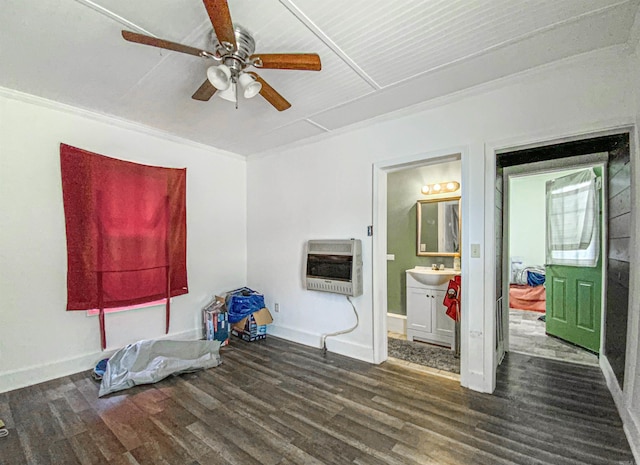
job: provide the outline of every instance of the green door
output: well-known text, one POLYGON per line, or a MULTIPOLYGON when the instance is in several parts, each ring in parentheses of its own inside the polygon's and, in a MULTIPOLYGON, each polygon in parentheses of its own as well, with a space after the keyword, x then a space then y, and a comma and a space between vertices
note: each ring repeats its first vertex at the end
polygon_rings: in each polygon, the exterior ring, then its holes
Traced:
MULTIPOLYGON (((557 337, 594 352, 598 353, 600 348, 602 285, 602 240, 597 240, 598 256, 596 266, 572 266, 546 263, 546 333, 557 337)), ((597 189, 596 196, 598 207, 598 213, 595 219, 600 223, 596 235, 600 235, 602 224, 602 189, 597 189)), ((602 168, 596 166, 593 170, 598 179, 595 184, 601 185, 602 168)), ((547 205, 547 224, 549 221, 549 205, 547 205)), ((550 189, 551 180, 546 186, 550 189)), ((549 241, 549 233, 546 240, 549 241)))

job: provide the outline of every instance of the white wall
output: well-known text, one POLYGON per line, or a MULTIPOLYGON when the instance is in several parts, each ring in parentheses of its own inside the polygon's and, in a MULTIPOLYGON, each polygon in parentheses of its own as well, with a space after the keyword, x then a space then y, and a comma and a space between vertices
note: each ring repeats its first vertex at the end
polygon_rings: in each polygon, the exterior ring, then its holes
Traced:
MULTIPOLYGON (((321 333, 348 327, 354 318, 344 298, 303 290, 301 282, 302 251, 305 240, 322 237, 355 237, 364 240, 364 296, 355 299, 362 322, 357 331, 328 341, 328 349, 373 361, 373 327, 385 319, 374 315, 372 277, 372 239, 365 236, 366 226, 372 223, 372 172, 374 164, 463 147, 463 246, 481 244, 481 258, 470 259, 468 249, 463 249, 463 313, 468 316, 463 326, 462 384, 480 390, 493 390, 493 297, 493 237, 485 238, 485 217, 493 218, 493 204, 485 205, 485 184, 493 184, 493 167, 485 168, 485 146, 508 140, 529 141, 543 140, 551 135, 572 135, 630 123, 635 115, 627 56, 614 48, 541 68, 424 106, 422 111, 411 115, 397 114, 356 127, 328 138, 252 158, 248 161, 248 277, 250 285, 264 292, 270 305, 277 300, 281 311, 275 315, 274 333, 311 345, 318 345, 321 333)), ((381 300, 381 292, 376 292, 376 299, 381 300)))
POLYGON ((546 182, 571 173, 576 170, 566 171, 525 176, 510 177, 509 192, 509 257, 522 257, 524 266, 542 266, 545 262, 545 247, 546 233, 545 226, 546 182))
MULTIPOLYGON (((173 298, 170 337, 199 338, 201 307, 214 293, 244 285, 246 276, 246 161, 237 156, 146 132, 112 120, 4 90, 0 98, 0 392, 90 368, 102 357, 97 317, 87 317, 85 312, 66 312, 66 245, 59 156, 59 146, 61 142, 113 157, 149 164, 173 167, 187 167, 187 241, 189 294, 173 298)), ((155 307, 106 315, 107 352, 140 339, 164 337, 164 308, 155 307)))

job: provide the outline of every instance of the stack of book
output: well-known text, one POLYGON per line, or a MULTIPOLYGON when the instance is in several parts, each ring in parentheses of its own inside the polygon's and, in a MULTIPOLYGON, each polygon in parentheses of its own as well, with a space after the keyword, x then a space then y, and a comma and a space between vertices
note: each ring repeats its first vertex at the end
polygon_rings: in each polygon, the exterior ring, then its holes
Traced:
POLYGON ((225 307, 224 300, 220 301, 217 297, 213 302, 203 308, 203 334, 205 340, 216 340, 221 342, 221 346, 229 345, 229 329, 228 314, 225 307))

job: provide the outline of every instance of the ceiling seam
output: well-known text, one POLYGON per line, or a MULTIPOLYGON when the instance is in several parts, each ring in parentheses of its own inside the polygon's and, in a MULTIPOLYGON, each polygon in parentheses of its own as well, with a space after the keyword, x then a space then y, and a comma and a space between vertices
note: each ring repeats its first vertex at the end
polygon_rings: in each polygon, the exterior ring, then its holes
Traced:
POLYGON ((378 91, 382 87, 358 65, 329 37, 306 15, 290 0, 279 0, 281 4, 295 16, 299 20, 317 37, 327 46, 355 72, 374 89, 378 91))
MULTIPOLYGON (((157 38, 159 37, 123 17, 99 5, 91 0, 75 0, 79 3, 90 8, 99 13, 124 25, 129 28, 152 37, 157 38)), ((161 59, 150 69, 134 84, 119 97, 118 102, 124 99, 129 95, 157 69, 165 60, 169 58, 170 54, 166 54, 164 50, 160 49, 159 51, 161 59)), ((208 23, 207 21, 203 21, 200 26, 194 29, 185 39, 186 43, 197 37, 204 32, 208 23)))
POLYGON ((306 118, 303 120, 314 126, 326 132, 330 132, 331 131, 327 128, 314 121, 309 118, 306 118))
POLYGON ((119 15, 96 3, 90 0, 77 0, 75 1, 86 6, 101 14, 122 24, 129 28, 133 29, 137 32, 151 36, 155 38, 158 37, 141 27, 119 15))
POLYGON ((166 54, 164 50, 160 49, 160 60, 154 65, 146 72, 128 89, 121 95, 117 102, 119 104, 122 100, 127 98, 133 92, 135 92, 138 87, 151 76, 152 76, 157 69, 170 57, 170 54, 166 54))

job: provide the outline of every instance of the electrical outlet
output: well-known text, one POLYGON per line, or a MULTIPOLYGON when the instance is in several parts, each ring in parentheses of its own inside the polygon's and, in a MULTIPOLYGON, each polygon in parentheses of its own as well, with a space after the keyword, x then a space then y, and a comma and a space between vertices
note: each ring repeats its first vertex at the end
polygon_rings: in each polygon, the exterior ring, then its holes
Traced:
POLYGON ((274 303, 274 312, 279 312, 279 303, 274 303))

